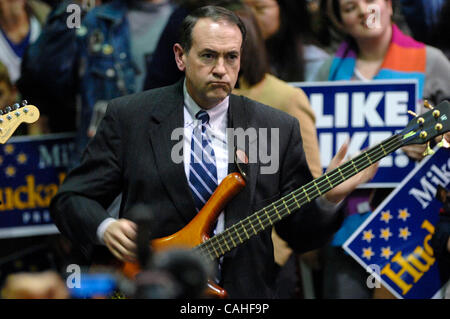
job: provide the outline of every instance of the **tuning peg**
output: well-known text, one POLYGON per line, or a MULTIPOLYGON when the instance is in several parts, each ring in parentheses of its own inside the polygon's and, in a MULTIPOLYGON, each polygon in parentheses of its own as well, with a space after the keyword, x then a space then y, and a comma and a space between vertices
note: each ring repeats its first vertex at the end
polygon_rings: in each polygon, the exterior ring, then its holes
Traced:
POLYGON ((427 101, 429 100, 424 100, 424 106, 429 109, 432 110, 433 108, 433 106, 427 101))
POLYGON ((22 108, 23 107, 27 105, 28 105, 28 104, 27 100, 23 100, 21 103, 22 108))
POLYGON ((16 102, 13 106, 13 109, 16 110, 20 108, 20 105, 17 103, 16 102))
POLYGON ((9 106, 8 105, 5 109, 5 113, 7 113, 11 112, 12 108, 9 106))
POLYGON ((414 112, 410 110, 406 111, 409 112, 407 113, 415 117, 418 117, 418 115, 414 112))
POLYGON ((423 154, 423 156, 432 155, 435 153, 431 148, 430 146, 430 142, 428 142, 427 145, 427 147, 423 154))

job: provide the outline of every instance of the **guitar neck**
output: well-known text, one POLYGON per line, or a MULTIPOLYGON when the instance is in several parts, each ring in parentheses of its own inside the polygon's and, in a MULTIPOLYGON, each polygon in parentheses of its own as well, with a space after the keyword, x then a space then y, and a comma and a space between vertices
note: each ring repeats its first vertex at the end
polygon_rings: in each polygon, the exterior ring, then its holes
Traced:
POLYGON ((350 161, 312 181, 251 215, 225 230, 221 233, 212 237, 196 247, 199 252, 213 260, 218 258, 239 245, 286 217, 307 203, 324 194, 335 187, 369 166, 373 164, 402 146, 402 135, 396 134, 379 144, 362 153, 350 161))

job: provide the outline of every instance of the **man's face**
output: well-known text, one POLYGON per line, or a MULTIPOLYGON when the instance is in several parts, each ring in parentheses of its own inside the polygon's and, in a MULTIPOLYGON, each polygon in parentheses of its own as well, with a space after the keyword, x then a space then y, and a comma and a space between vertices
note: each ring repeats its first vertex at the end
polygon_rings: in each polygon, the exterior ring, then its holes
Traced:
POLYGON ((197 21, 192 31, 192 46, 188 53, 178 44, 175 44, 174 49, 177 65, 180 70, 185 72, 186 78, 186 86, 189 94, 199 106, 205 109, 211 108, 218 104, 230 94, 236 83, 240 66, 240 57, 242 40, 242 36, 239 27, 226 21, 221 21, 215 22, 208 18, 202 18, 197 21))

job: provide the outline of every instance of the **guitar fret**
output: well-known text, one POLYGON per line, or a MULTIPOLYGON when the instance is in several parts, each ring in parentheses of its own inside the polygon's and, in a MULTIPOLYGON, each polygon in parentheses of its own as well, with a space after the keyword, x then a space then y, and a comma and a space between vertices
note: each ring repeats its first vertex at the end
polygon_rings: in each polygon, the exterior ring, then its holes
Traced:
POLYGON ((380 146, 385 156, 388 154, 384 148, 382 143, 381 145, 380 143, 380 146))
POLYGON ((320 196, 321 194, 322 196, 322 194, 318 186, 314 180, 313 184, 314 182, 314 185, 318 191, 320 196))
POLYGON ((259 223, 261 226, 261 230, 263 230, 265 228, 261 221, 260 217, 257 215, 256 214, 257 220, 258 218, 259 223))
MULTIPOLYGON (((290 211, 284 199, 283 198, 283 202, 285 206, 287 211, 288 211, 289 214, 290 212, 290 211)), ((279 218, 281 221, 282 218, 278 210, 276 210, 279 218)))
MULTIPOLYGON (((233 246, 237 246, 235 241, 234 241, 233 237, 231 233, 231 229, 230 232, 230 236, 229 236, 233 244, 233 246)), ((236 230, 235 231, 236 233, 236 230)))
POLYGON ((345 178, 343 174, 342 173, 341 169, 338 167, 337 169, 340 174, 342 178, 342 181, 345 181, 345 178))
MULTIPOLYGON (((207 257, 208 257, 212 260, 214 260, 214 258, 211 251, 208 249, 204 252, 202 252, 204 256, 206 253, 207 257)), ((219 256, 216 252, 216 255, 215 253, 217 259, 219 256)), ((213 249, 215 248, 213 247, 212 247, 213 249)))
POLYGON ((369 161, 369 162, 372 166, 373 163, 371 159, 367 153, 364 153, 369 161))
MULTIPOLYGON (((265 209, 264 211, 267 217, 270 224, 273 225, 273 223, 267 211, 265 209)), ((263 228, 264 230, 264 227, 263 228)))
POLYGON ((253 225, 254 224, 250 222, 250 224, 253 230, 255 235, 257 234, 257 232, 253 225))
POLYGON ((309 202, 310 200, 308 196, 304 187, 303 188, 303 192, 304 192, 306 197, 309 202))
POLYGON ((248 240, 250 237, 247 232, 246 228, 243 226, 242 227, 248 240))
POLYGON ((215 245, 211 245, 211 246, 213 249, 216 256, 217 259, 220 255, 214 246, 215 245))
MULTIPOLYGON (((231 250, 229 246, 228 245, 227 241, 225 239, 224 242, 229 252, 229 250, 231 250)), ((231 236, 230 235, 230 237, 231 237, 231 236)))
POLYGON ((216 236, 212 237, 213 241, 215 238, 216 243, 218 246, 220 250, 222 256, 224 253, 225 253, 223 249, 222 250, 222 246, 218 243, 218 236, 216 236))
POLYGON ((299 209, 301 206, 298 202, 296 197, 294 193, 293 192, 293 197, 299 209))
POLYGON ((330 185, 331 189, 332 188, 334 187, 329 178, 327 175, 324 175, 330 185))
POLYGON ((236 233, 241 244, 243 243, 243 241, 239 234, 239 233, 236 228, 236 233))
POLYGON ((351 161, 351 162, 355 170, 355 172, 358 172, 358 169, 355 164, 354 160, 351 161))

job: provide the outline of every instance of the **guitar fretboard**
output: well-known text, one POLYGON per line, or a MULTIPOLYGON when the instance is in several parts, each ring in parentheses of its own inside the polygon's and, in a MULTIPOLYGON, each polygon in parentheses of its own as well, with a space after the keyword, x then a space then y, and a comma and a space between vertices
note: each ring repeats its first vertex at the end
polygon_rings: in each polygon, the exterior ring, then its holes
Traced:
POLYGON ((379 144, 362 153, 350 161, 312 181, 300 188, 286 195, 280 199, 261 209, 225 230, 221 233, 212 237, 193 249, 208 257, 212 260, 218 258, 239 245, 286 217, 307 203, 324 194, 330 190, 356 174, 399 148, 401 145, 402 136, 397 134, 379 144))

